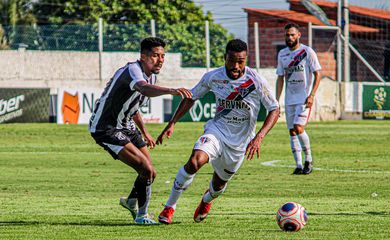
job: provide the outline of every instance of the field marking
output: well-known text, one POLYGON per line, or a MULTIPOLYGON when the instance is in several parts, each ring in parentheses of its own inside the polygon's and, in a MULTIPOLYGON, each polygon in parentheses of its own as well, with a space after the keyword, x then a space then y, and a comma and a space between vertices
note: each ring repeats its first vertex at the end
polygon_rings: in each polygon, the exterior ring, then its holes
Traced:
MULTIPOLYGON (((313 170, 322 171, 338 172, 355 173, 390 173, 390 171, 378 171, 360 170, 352 170, 346 169, 348 170, 338 169, 331 169, 315 168, 314 166, 313 170)), ((264 166, 271 167, 290 168, 294 168, 297 166, 293 165, 284 165, 278 164, 276 163, 283 161, 281 160, 273 160, 271 161, 260 163, 264 166)))

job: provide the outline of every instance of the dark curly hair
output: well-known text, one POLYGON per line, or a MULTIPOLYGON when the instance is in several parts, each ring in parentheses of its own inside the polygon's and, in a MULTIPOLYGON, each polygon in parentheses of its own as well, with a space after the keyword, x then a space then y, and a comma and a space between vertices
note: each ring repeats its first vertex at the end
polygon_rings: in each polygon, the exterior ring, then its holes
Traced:
POLYGON ((155 37, 150 37, 143 39, 141 42, 141 53, 144 54, 148 53, 148 52, 152 51, 152 48, 161 46, 162 47, 164 48, 166 44, 162 39, 155 37))
POLYGON ((287 30, 291 28, 296 28, 299 32, 299 28, 300 28, 298 24, 294 23, 287 23, 289 24, 285 25, 284 29, 287 30))
POLYGON ((233 39, 228 42, 226 46, 226 52, 224 53, 228 53, 228 51, 238 52, 247 51, 247 44, 243 41, 239 39, 233 39))

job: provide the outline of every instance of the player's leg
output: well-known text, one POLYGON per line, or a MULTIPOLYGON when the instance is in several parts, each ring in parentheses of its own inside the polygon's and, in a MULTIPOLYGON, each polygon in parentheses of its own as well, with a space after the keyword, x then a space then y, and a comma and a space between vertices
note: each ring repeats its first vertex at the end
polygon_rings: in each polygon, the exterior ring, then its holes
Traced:
POLYGON ((294 174, 301 174, 303 169, 302 160, 302 151, 300 143, 296 132, 294 128, 294 121, 296 109, 296 105, 286 105, 285 109, 287 126, 289 130, 290 138, 290 145, 293 156, 296 163, 296 167, 293 173, 294 174))
POLYGON ((305 164, 303 170, 303 174, 308 174, 312 172, 312 156, 311 152, 310 139, 306 131, 305 132, 305 127, 307 123, 310 116, 310 112, 311 110, 310 108, 306 108, 305 105, 302 105, 297 108, 296 116, 294 120, 294 129, 298 138, 300 144, 305 156, 305 164))
POLYGON ((208 162, 209 158, 208 154, 207 154, 201 150, 194 149, 190 158, 186 164, 182 167, 180 169, 176 175, 171 191, 168 201, 165 205, 164 210, 160 214, 158 218, 160 222, 166 224, 170 224, 172 221, 173 214, 176 208, 177 201, 181 195, 191 184, 194 178, 196 173, 202 166, 208 162))
POLYGON ((156 223, 148 217, 148 206, 150 201, 151 193, 151 186, 156 176, 156 172, 152 164, 149 153, 146 146, 142 147, 139 150, 133 143, 128 143, 118 154, 120 160, 133 168, 138 172, 138 176, 134 184, 133 188, 127 201, 128 205, 129 204, 134 201, 131 197, 135 196, 137 200, 138 204, 138 210, 137 215, 135 219, 136 223, 145 224, 151 224, 156 223))
POLYGON ((232 178, 242 165, 245 155, 245 149, 240 151, 238 150, 232 149, 223 143, 221 143, 223 151, 220 156, 221 157, 211 159, 210 162, 213 167, 214 171, 213 177, 208 188, 202 198, 194 214, 194 221, 199 222, 203 221, 207 216, 210 210, 213 200, 220 196, 225 190, 227 185, 227 182, 231 180, 232 178))
POLYGON ((180 169, 175 178, 171 193, 163 211, 159 214, 159 222, 166 224, 171 224, 173 214, 176 208, 177 202, 183 191, 189 187, 193 180, 197 171, 206 163, 220 155, 220 143, 214 135, 205 133, 198 140, 195 144, 193 151, 190 158, 184 166, 180 169))
POLYGON ((225 191, 227 184, 228 181, 226 181, 220 178, 216 172, 214 172, 212 180, 210 183, 209 187, 204 194, 200 203, 195 211, 194 216, 194 221, 196 222, 200 222, 204 220, 207 216, 211 208, 212 202, 212 201, 218 197, 225 191))

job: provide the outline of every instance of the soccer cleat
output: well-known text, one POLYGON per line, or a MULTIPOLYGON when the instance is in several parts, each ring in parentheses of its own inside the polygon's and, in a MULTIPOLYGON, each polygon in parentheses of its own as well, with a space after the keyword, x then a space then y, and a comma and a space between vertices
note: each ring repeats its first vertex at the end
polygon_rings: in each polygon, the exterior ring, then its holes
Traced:
POLYGON ((128 198, 126 197, 121 197, 120 200, 119 204, 125 208, 129 210, 134 220, 136 219, 137 212, 138 212, 137 202, 135 199, 134 203, 135 203, 134 205, 130 205, 128 202, 128 198))
POLYGON ((309 174, 311 173, 313 169, 313 165, 312 162, 309 162, 305 161, 304 167, 302 173, 303 174, 309 174))
POLYGON ((204 202, 202 196, 202 199, 200 203, 195 211, 194 216, 194 221, 198 223, 204 220, 207 216, 210 210, 212 203, 213 202, 208 203, 204 202))
POLYGON ((138 217, 135 218, 134 221, 136 224, 143 225, 154 225, 158 224, 157 222, 152 219, 151 218, 147 213, 146 215, 138 217))
POLYGON ((294 175, 298 175, 302 174, 303 170, 302 168, 296 168, 292 174, 294 175))
POLYGON ((175 210, 171 207, 165 206, 163 210, 158 217, 158 221, 163 224, 171 224, 173 215, 175 210))

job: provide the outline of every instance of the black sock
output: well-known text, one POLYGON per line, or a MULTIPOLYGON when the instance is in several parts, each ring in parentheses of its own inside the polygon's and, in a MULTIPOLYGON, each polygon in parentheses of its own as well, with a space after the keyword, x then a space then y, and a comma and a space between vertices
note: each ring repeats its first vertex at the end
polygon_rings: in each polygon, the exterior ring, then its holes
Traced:
MULTIPOLYGON (((137 190, 135 184, 134 182, 134 184, 130 193, 128 197, 128 199, 133 198, 137 198, 138 194, 137 195, 137 190)), ((135 182, 139 180, 140 177, 138 176, 135 181, 135 182)))
POLYGON ((139 176, 134 183, 134 188, 136 189, 137 195, 138 205, 139 207, 138 212, 138 216, 141 216, 147 214, 148 208, 149 203, 151 195, 151 187, 152 181, 150 180, 141 179, 139 176))

